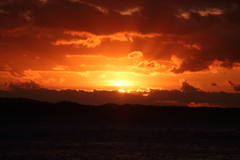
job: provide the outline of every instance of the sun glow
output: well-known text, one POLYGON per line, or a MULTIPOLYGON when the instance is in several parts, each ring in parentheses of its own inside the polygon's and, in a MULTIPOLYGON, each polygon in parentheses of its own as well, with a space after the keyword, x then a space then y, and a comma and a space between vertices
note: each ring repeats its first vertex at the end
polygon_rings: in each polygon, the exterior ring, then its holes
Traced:
POLYGON ((130 86, 130 82, 128 81, 121 80, 117 80, 115 81, 111 81, 112 86, 130 86))

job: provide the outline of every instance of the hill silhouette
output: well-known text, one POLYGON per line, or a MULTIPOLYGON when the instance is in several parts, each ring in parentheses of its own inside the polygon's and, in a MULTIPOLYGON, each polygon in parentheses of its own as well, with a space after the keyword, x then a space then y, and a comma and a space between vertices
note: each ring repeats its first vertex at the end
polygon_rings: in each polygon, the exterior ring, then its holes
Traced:
POLYGON ((107 115, 130 116, 161 116, 166 117, 166 116, 189 117, 240 117, 240 108, 230 108, 208 107, 199 107, 177 106, 155 106, 151 105, 131 104, 126 104, 122 105, 112 104, 111 103, 103 105, 97 106, 89 105, 85 105, 74 102, 68 101, 61 101, 57 103, 53 103, 23 98, 0 98, 0 105, 1 103, 0 112, 1 115, 107 115))

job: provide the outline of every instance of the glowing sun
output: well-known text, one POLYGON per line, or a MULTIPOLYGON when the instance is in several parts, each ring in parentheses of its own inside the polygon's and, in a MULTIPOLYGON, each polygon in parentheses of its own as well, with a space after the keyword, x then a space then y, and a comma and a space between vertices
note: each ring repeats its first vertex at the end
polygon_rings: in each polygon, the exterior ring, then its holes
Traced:
POLYGON ((118 93, 119 92, 125 93, 126 91, 122 89, 118 89, 118 93))

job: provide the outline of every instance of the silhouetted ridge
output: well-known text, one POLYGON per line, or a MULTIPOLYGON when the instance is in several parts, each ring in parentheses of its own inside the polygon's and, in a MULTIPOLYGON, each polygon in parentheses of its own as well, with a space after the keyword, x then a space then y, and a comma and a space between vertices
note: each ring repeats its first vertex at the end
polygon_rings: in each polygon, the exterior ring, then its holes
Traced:
POLYGON ((227 116, 236 117, 240 117, 240 108, 230 108, 198 107, 176 106, 155 106, 151 105, 131 104, 118 105, 116 104, 108 104, 97 106, 87 105, 83 105, 75 102, 65 101, 61 101, 57 103, 53 103, 33 100, 24 98, 0 98, 0 102, 1 106, 0 109, 1 115, 62 115, 107 115, 130 116, 173 116, 196 117, 200 116, 203 117, 223 117, 227 116))

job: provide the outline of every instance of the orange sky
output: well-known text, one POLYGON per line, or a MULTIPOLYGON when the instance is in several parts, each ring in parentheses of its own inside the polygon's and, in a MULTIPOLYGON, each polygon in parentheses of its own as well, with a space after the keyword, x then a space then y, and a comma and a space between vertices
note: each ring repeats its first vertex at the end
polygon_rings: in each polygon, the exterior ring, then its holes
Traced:
MULTIPOLYGON (((101 0, 13 0, 3 0, 0 4, 0 90, 9 92, 17 88, 32 89, 29 85, 36 85, 49 90, 84 90, 91 91, 95 89, 100 90, 116 90, 121 89, 127 92, 139 91, 164 90, 170 91, 216 93, 222 92, 239 96, 240 86, 240 50, 239 45, 240 41, 240 3, 235 0, 224 1, 212 0, 191 1, 181 0, 170 0, 166 1, 152 0, 133 0, 123 1, 101 0)), ((195 103, 195 99, 181 104, 186 105, 195 103)), ((215 103, 206 100, 198 103, 206 104, 215 103)), ((4 91, 0 96, 7 97, 4 91)))

